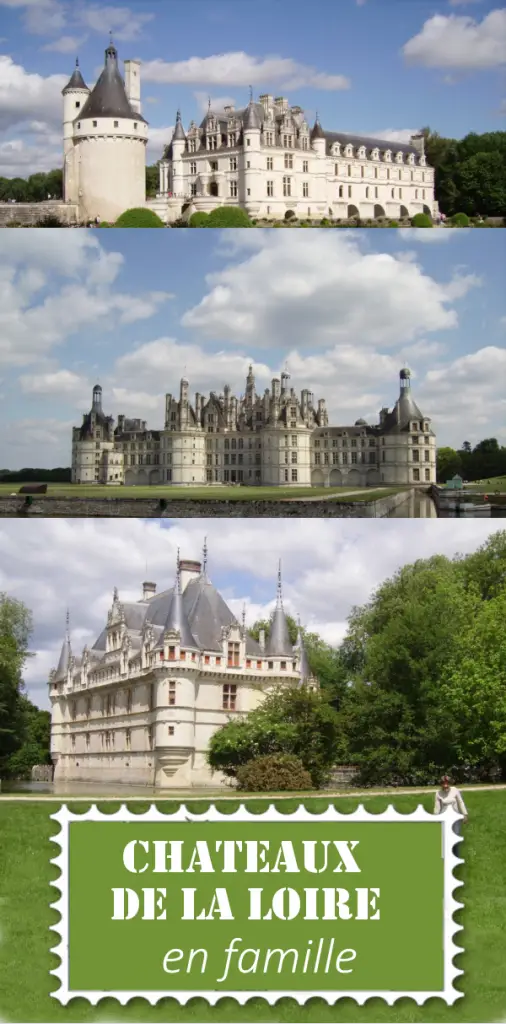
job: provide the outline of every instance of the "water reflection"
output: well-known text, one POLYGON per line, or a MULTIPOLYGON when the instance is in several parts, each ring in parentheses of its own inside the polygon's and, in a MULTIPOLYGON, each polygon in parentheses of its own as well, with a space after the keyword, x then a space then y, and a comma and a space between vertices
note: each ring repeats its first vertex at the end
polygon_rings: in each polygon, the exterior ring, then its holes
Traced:
POLYGON ((165 799, 177 798, 181 796, 206 797, 210 799, 215 796, 233 796, 233 787, 214 788, 207 787, 187 789, 156 789, 151 786, 134 786, 125 784, 64 782, 52 783, 46 782, 38 783, 27 781, 2 781, 0 796, 0 805, 3 794, 26 796, 71 797, 83 798, 90 797, 116 799, 122 800, 133 797, 165 799))
POLYGON ((389 514, 388 518, 437 518, 437 512, 435 504, 429 495, 412 490, 408 495, 405 501, 400 504, 389 514))

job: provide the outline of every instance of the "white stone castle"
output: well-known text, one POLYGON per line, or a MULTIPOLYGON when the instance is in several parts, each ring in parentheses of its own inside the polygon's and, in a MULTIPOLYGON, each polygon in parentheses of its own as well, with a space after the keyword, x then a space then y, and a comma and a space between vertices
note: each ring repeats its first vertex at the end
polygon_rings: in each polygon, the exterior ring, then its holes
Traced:
POLYGON ((64 200, 77 208, 78 221, 101 219, 113 223, 126 209, 147 205, 169 224, 195 211, 209 212, 219 206, 242 206, 252 218, 278 221, 293 215, 302 220, 339 219, 400 219, 424 212, 434 217, 437 212, 434 190, 434 170, 426 164, 423 134, 413 135, 409 143, 400 143, 324 130, 317 116, 311 130, 302 109, 282 97, 274 98, 267 93, 238 111, 229 105, 219 112, 210 108, 200 124, 191 121, 186 132, 178 110, 173 136, 159 164, 160 182, 158 198, 146 202, 145 179, 145 151, 149 126, 141 114, 140 61, 125 60, 125 79, 120 75, 117 50, 111 43, 105 53, 105 67, 92 91, 86 86, 78 66, 64 90, 64 200))
POLYGON ((226 385, 222 394, 211 393, 208 398, 197 392, 192 405, 189 396, 189 381, 184 377, 180 383, 179 399, 168 393, 165 400, 165 422, 162 430, 150 430, 145 421, 118 416, 117 423, 102 411, 102 387, 94 386, 91 410, 84 416, 82 426, 72 428, 72 482, 79 484, 198 486, 207 485, 320 486, 427 485, 436 481, 436 438, 429 418, 423 415, 412 397, 409 368, 400 370, 400 394, 392 410, 381 409, 377 425, 368 425, 363 418, 348 426, 330 426, 324 398, 315 403, 313 395, 307 388, 297 397, 286 372, 271 381, 271 388, 257 396, 253 371, 250 366, 244 395, 237 399, 226 385))
POLYGON ((50 673, 49 687, 51 706, 51 752, 55 782, 71 781, 156 786, 164 789, 219 785, 223 779, 208 767, 205 754, 212 734, 228 721, 257 707, 269 693, 280 686, 319 686, 311 673, 300 627, 295 647, 291 643, 283 603, 279 568, 276 604, 268 637, 261 631, 258 643, 239 622, 208 578, 206 544, 202 562, 178 559, 175 585, 158 593, 155 583, 145 581, 139 601, 121 601, 116 588, 105 626, 91 648, 85 647, 79 657, 73 655, 68 625, 57 668, 50 673))

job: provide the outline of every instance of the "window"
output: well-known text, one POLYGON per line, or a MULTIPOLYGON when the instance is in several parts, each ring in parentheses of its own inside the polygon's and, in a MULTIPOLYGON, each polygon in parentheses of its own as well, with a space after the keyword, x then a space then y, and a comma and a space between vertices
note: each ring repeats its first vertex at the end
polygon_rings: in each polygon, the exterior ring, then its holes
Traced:
POLYGON ((92 124, 94 125, 92 126, 96 128, 98 125, 98 124, 97 120, 93 120, 92 124))
POLYGON ((274 191, 274 185, 273 181, 267 181, 266 185, 267 189, 267 196, 269 197, 273 197, 274 191))
POLYGON ((415 482, 419 482, 420 478, 420 471, 417 467, 416 469, 413 469, 413 481, 415 482))
POLYGON ((233 198, 237 198, 238 194, 238 184, 236 180, 232 180, 231 182, 230 180, 230 197, 233 198))
POLYGON ((190 186, 190 195, 192 196, 196 196, 197 194, 197 184, 195 183, 191 183, 190 186))
POLYGON ((228 667, 238 667, 240 664, 240 644, 238 643, 230 642, 228 645, 228 667))
POLYGON ((174 725, 168 725, 168 735, 170 736, 174 736, 175 730, 175 729, 174 725))
POLYGON ((117 128, 119 127, 119 121, 114 121, 114 127, 117 128))
POLYGON ((292 482, 297 482, 297 469, 292 469, 291 476, 292 482))
POLYGON ((429 462, 430 460, 430 451, 426 449, 425 448, 424 455, 424 460, 425 462, 429 462))
POLYGON ((343 185, 340 185, 339 188, 339 198, 343 198, 343 185))
POLYGON ((194 176, 197 172, 197 165, 196 161, 191 161, 190 164, 190 174, 194 176))
POLYGON ((348 171, 347 169, 348 176, 351 176, 352 172, 352 170, 351 165, 348 165, 348 171))
POLYGON ((334 166, 334 176, 337 177, 338 177, 339 173, 339 165, 336 163, 334 166))
POLYGON ((222 708, 225 710, 236 710, 237 688, 237 684, 224 684, 222 691, 222 708))
POLYGON ((267 157, 266 160, 266 169, 272 171, 273 169, 273 157, 267 157))
POLYGON ((363 166, 361 166, 361 178, 364 178, 365 174, 365 170, 363 166))
POLYGON ((366 188, 366 198, 369 198, 369 190, 370 192, 368 185, 366 188))
POLYGON ((169 660, 175 660, 175 647, 170 645, 168 650, 169 652, 169 660))
POLYGON ((378 176, 378 169, 376 166, 374 169, 374 176, 377 180, 378 176))
POLYGON ((309 171, 309 162, 306 160, 304 160, 302 165, 302 169, 303 173, 308 173, 309 171))
POLYGON ((137 130, 138 126, 138 123, 136 122, 134 122, 134 130, 137 130))
POLYGON ((285 153, 284 158, 284 165, 285 169, 292 169, 293 167, 293 155, 290 153, 285 153))
POLYGON ((274 666, 274 665, 273 661, 269 661, 268 664, 268 670, 272 670, 274 666))
POLYGON ((230 168, 231 171, 236 171, 237 169, 237 158, 236 156, 232 156, 229 160, 230 168))
POLYGON ((352 196, 352 185, 348 186, 348 197, 351 198, 352 196))
POLYGON ((127 750, 131 750, 131 730, 126 728, 125 733, 125 746, 127 750))
POLYGON ((286 661, 281 661, 280 665, 280 669, 283 671, 286 671, 287 664, 286 661))
POLYGON ((413 457, 413 462, 419 462, 419 452, 416 448, 412 453, 413 457))
POLYGON ((308 182, 303 182, 302 185, 302 193, 303 197, 307 198, 309 195, 309 186, 308 182))
POLYGON ((168 687, 168 702, 169 706, 175 706, 176 700, 176 680, 169 680, 168 687))
POLYGON ((287 197, 291 196, 291 177, 283 177, 283 196, 287 197))
POLYGON ((430 481, 430 471, 429 469, 425 469, 425 481, 430 481))

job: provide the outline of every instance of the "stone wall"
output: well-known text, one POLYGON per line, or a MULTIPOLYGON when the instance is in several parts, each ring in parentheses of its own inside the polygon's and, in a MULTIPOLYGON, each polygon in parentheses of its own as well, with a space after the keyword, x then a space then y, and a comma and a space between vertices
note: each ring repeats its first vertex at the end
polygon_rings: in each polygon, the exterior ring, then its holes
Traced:
POLYGON ((345 765, 338 765, 334 767, 329 783, 328 788, 334 789, 337 788, 350 788, 357 773, 357 767, 345 765))
POLYGON ((32 767, 31 778, 32 782, 53 782, 53 765, 36 765, 32 767))
POLYGON ((291 499, 278 501, 256 500, 241 501, 176 499, 171 501, 168 497, 166 509, 160 509, 160 499, 138 498, 62 498, 34 496, 33 502, 25 512, 23 496, 0 497, 0 517, 145 517, 187 518, 200 517, 251 518, 263 517, 344 518, 383 517, 407 497, 407 491, 375 502, 340 503, 334 500, 308 501, 291 499))
POLYGON ((49 216, 56 216, 64 225, 74 225, 78 224, 77 206, 60 202, 46 201, 48 202, 31 204, 25 203, 0 203, 0 227, 5 227, 12 223, 25 227, 36 226, 40 221, 49 216))

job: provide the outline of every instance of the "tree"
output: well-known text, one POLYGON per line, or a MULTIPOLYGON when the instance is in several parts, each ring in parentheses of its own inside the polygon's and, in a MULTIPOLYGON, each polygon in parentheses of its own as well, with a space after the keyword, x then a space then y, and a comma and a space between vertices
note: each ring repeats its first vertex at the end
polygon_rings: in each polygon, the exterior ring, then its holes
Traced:
POLYGON ((462 469, 462 462, 459 454, 453 449, 449 447, 445 447, 437 449, 437 481, 444 484, 454 476, 461 473, 462 469))
POLYGON ((159 190, 159 164, 157 163, 153 165, 146 166, 146 196, 152 198, 156 196, 159 190))
POLYGON ((21 693, 20 700, 23 727, 21 746, 9 757, 6 768, 6 774, 15 778, 31 778, 31 771, 34 765, 43 764, 50 764, 50 735, 51 717, 49 712, 40 710, 21 693))
POLYGON ((306 687, 290 687, 279 689, 268 695, 260 706, 242 719, 233 720, 212 735, 207 756, 208 762, 212 769, 221 771, 227 776, 235 778, 240 767, 260 756, 274 754, 291 754, 297 757, 311 776, 313 787, 320 788, 325 782, 342 749, 342 740, 337 713, 322 694, 310 690, 306 687))
POLYGON ((503 154, 498 152, 480 152, 458 165, 455 171, 454 180, 459 196, 459 205, 461 210, 471 216, 484 212, 489 216, 503 217, 506 210, 506 177, 505 158, 503 154))
POLYGON ((28 643, 32 628, 31 614, 21 602, 0 593, 0 774, 4 770, 9 757, 22 743, 24 732, 22 692, 23 687, 22 674, 23 667, 29 655, 28 643))

